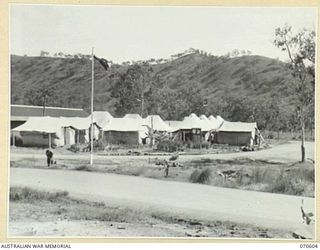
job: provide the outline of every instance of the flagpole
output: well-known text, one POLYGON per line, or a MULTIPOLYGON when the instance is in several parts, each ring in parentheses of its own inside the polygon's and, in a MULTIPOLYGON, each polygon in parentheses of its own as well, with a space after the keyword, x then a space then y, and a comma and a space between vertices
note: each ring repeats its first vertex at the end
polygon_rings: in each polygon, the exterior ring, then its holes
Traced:
POLYGON ((90 164, 92 167, 93 163, 93 132, 94 134, 93 125, 93 107, 94 89, 94 49, 92 46, 92 76, 91 93, 91 142, 90 159, 90 164))

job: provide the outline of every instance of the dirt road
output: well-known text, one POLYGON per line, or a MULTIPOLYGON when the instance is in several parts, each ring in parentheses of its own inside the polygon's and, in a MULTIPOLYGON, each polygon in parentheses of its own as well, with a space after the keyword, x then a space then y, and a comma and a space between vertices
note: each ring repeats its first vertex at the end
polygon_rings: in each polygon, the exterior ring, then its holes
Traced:
MULTIPOLYGON (((300 160, 300 142, 296 141, 291 141, 291 142, 275 146, 268 149, 258 151, 250 152, 229 153, 223 154, 213 154, 191 155, 181 155, 179 158, 181 161, 193 159, 206 158, 214 159, 229 160, 237 158, 247 157, 258 160, 266 160, 278 162, 296 162, 300 160)), ((44 158, 44 150, 33 150, 31 149, 27 151, 29 152, 21 151, 17 148, 11 150, 11 154, 10 156, 11 160, 17 160, 25 158, 36 158, 34 159, 44 158)), ((81 153, 59 154, 58 151, 55 155, 55 159, 78 159, 89 160, 90 156, 89 153, 81 153)), ((108 159, 116 159, 120 157, 124 159, 147 159, 153 156, 116 156, 94 155, 94 159, 102 160, 107 158, 108 159)), ((314 159, 314 142, 306 142, 306 158, 314 159)), ((169 156, 155 156, 159 158, 164 157, 168 157, 169 156)))
POLYGON ((303 227, 300 209, 301 199, 304 199, 305 210, 309 212, 314 212, 314 199, 310 198, 239 190, 214 187, 205 185, 164 181, 150 179, 137 177, 94 173, 74 171, 13 168, 10 171, 10 186, 27 186, 43 190, 67 190, 71 196, 78 198, 83 198, 94 201, 102 201, 108 204, 120 204, 141 210, 145 209, 152 210, 186 218, 191 218, 203 220, 212 220, 229 221, 241 223, 246 223, 265 227, 292 230, 303 227))

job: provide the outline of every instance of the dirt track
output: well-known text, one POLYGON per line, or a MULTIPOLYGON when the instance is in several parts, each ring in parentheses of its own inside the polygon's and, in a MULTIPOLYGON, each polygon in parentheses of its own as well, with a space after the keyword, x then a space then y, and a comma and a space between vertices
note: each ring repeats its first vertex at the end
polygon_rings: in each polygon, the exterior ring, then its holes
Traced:
POLYGON ((310 198, 239 190, 213 187, 204 185, 163 181, 144 178, 106 174, 72 171, 11 168, 10 186, 27 186, 44 190, 65 190, 69 192, 71 196, 96 201, 102 201, 107 203, 120 204, 139 209, 151 209, 156 211, 183 217, 190 218, 208 220, 223 220, 256 225, 265 227, 292 230, 303 227, 300 209, 301 199, 304 199, 305 210, 309 212, 314 212, 314 199, 310 198))
MULTIPOLYGON (((268 149, 258 151, 250 152, 231 153, 225 154, 213 154, 191 155, 181 155, 179 159, 182 161, 185 160, 204 158, 227 160, 238 158, 246 157, 254 159, 274 161, 277 162, 295 162, 299 161, 301 156, 300 150, 300 142, 296 141, 292 141, 285 144, 277 145, 268 149)), ((11 160, 18 160, 24 158, 36 158, 34 159, 44 158, 44 150, 33 150, 31 149, 26 152, 18 148, 16 149, 12 149, 11 156, 11 160)), ((89 153, 76 154, 70 152, 70 154, 63 154, 55 153, 55 159, 85 159, 89 160, 90 156, 89 153)), ((152 156, 114 156, 94 155, 94 159, 116 159, 119 157, 131 159, 146 159, 152 156)), ((314 142, 306 142, 305 146, 306 148, 306 158, 315 159, 314 152, 314 142)), ((160 158, 163 156, 155 156, 160 158)))

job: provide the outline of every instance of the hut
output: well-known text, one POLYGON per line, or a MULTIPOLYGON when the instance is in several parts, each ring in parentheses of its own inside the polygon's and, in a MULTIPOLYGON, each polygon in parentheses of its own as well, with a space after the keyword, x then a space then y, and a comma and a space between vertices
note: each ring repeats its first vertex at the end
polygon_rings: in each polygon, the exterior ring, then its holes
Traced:
MULTIPOLYGON (((63 132, 64 138, 64 145, 81 144, 88 143, 91 139, 91 116, 87 117, 60 117, 61 121, 60 121, 63 128, 64 134, 63 132)), ((100 131, 101 127, 97 125, 94 121, 93 126, 93 131, 94 139, 98 139, 100 134, 100 131)))
POLYGON ((200 143, 202 139, 201 132, 201 127, 203 126, 198 117, 194 115, 190 115, 190 116, 184 118, 183 121, 178 124, 178 126, 172 129, 174 139, 186 142, 200 143))
POLYGON ((258 136, 258 130, 257 125, 256 123, 234 122, 224 121, 218 131, 216 139, 216 142, 220 144, 225 144, 241 146, 251 146, 251 147, 255 144, 257 144, 258 136))
POLYGON ((134 146, 138 146, 142 143, 142 139, 147 136, 147 128, 143 124, 143 119, 125 118, 113 118, 106 126, 102 128, 103 133, 102 140, 109 144, 123 145, 134 146))

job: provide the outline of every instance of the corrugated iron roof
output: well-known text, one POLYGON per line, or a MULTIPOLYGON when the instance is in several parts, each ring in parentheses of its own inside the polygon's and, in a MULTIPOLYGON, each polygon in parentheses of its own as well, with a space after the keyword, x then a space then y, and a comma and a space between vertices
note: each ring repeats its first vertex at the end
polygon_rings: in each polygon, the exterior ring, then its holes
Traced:
MULTIPOLYGON (((30 117, 38 117, 43 116, 43 107, 41 106, 21 105, 17 105, 13 104, 11 106, 11 116, 14 120, 14 117, 20 117, 20 119, 24 119, 30 117)), ((73 108, 51 107, 46 107, 45 110, 45 116, 56 117, 88 117, 88 113, 82 109, 74 108, 73 108)))

